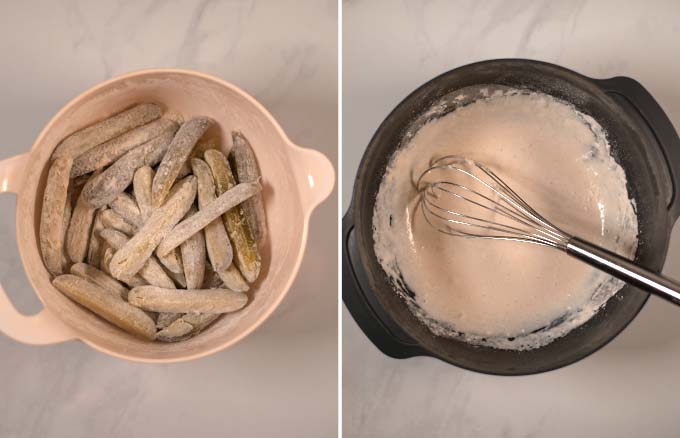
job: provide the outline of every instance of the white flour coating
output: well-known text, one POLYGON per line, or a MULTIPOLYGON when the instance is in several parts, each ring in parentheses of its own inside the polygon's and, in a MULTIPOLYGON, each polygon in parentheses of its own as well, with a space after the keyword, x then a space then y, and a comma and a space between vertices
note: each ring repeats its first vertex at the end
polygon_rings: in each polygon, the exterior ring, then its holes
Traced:
MULTIPOLYGON (((466 98, 472 102, 425 124, 413 134, 407 134, 404 144, 391 158, 377 196, 373 218, 374 249, 379 262, 413 312, 437 335, 462 338, 470 343, 498 348, 522 350, 541 347, 586 322, 622 287, 623 283, 586 265, 555 249, 526 243, 459 238, 441 234, 428 225, 417 206, 414 182, 433 157, 455 154, 479 161, 489 166, 542 215, 567 232, 629 257, 634 256, 637 245, 637 218, 627 192, 625 173, 612 157, 604 131, 594 119, 577 111, 573 107, 547 95, 510 90, 490 92, 482 88, 476 101, 462 94, 448 101, 459 104, 466 98), (416 295, 411 297, 403 285, 416 295)), ((445 102, 433 106, 432 115, 445 113, 445 102)))

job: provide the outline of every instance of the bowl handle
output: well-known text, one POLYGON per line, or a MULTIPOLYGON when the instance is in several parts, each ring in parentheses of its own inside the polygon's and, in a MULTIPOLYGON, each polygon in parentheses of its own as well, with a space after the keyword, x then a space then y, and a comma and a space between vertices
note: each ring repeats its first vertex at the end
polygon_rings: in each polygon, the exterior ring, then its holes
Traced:
POLYGON ((359 327, 375 346, 386 355, 394 358, 401 359, 417 356, 428 356, 432 355, 422 348, 404 332, 379 304, 371 291, 365 291, 362 285, 369 285, 368 278, 356 256, 353 257, 352 253, 357 251, 354 233, 353 209, 351 205, 342 220, 342 298, 345 305, 359 327))
MULTIPOLYGON (((34 315, 25 315, 17 311, 9 299, 0 283, 0 332, 15 340, 23 343, 40 345, 57 343, 77 338, 72 329, 59 320, 52 312, 45 308, 34 315)), ((0 193, 17 193, 23 181, 25 166, 29 154, 25 153, 5 160, 0 161, 0 193)))
POLYGON ((296 145, 292 145, 295 152, 293 159, 293 166, 295 167, 301 189, 300 192, 302 199, 303 205, 312 210, 328 197, 332 191, 335 183, 335 171, 329 159, 322 153, 312 149, 300 147, 296 145))
POLYGON ((673 187, 673 191, 669 209, 673 222, 680 216, 680 173, 677 169, 677 163, 680 163, 680 139, 672 123, 661 107, 653 97, 640 83, 629 77, 615 77, 610 79, 596 80, 599 86, 609 93, 616 93, 624 97, 639 113, 645 121, 660 144, 668 169, 673 187))

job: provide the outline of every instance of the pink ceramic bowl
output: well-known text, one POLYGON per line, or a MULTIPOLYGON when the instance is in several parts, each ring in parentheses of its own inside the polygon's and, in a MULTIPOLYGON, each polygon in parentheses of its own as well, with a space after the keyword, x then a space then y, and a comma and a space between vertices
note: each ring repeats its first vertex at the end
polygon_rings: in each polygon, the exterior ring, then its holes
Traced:
POLYGON ((197 72, 182 70, 154 69, 127 74, 98 85, 75 98, 56 114, 39 135, 29 152, 0 162, 0 190, 17 194, 16 227, 17 243, 25 271, 44 308, 36 315, 26 316, 15 310, 0 285, 0 331, 20 342, 31 344, 50 344, 78 338, 96 349, 116 357, 145 362, 171 362, 195 359, 226 348, 248 335, 272 313, 287 293, 298 271, 305 249, 310 215, 316 206, 330 195, 334 185, 334 170, 328 159, 317 151, 302 148, 292 143, 275 120, 261 104, 237 87, 220 79, 197 72), (185 118, 195 115, 206 115, 216 120, 221 138, 228 143, 232 129, 240 129, 250 140, 257 156, 263 176, 263 194, 268 220, 267 238, 264 246, 262 274, 252 290, 252 300, 244 310, 226 315, 198 336, 184 342, 169 344, 147 342, 131 336, 71 301, 52 286, 48 272, 42 262, 37 239, 42 196, 49 157, 59 141, 72 132, 138 102, 158 102, 172 113, 179 113, 185 118))

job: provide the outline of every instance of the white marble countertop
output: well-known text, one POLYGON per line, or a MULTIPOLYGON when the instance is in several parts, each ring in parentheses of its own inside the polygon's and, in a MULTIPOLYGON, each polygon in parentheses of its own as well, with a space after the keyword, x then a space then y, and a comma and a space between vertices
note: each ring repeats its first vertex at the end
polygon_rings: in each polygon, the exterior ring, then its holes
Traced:
MULTIPOLYGON (((337 197, 336 193, 312 215, 307 251, 298 277, 279 309, 254 333, 230 349, 194 362, 166 365, 150 365, 131 363, 108 357, 77 341, 44 347, 21 345, 0 334, 0 437, 198 437, 221 436, 248 437, 329 437, 337 434, 337 197)), ((91 86, 123 72, 150 67, 177 67, 195 69, 219 76, 243 88, 270 110, 294 142, 323 151, 335 164, 337 157, 337 3, 333 1, 126 1, 54 1, 1 2, 0 9, 0 96, 0 160, 28 150, 47 121, 70 99, 91 86)), ((0 196, 0 280, 17 307, 28 314, 41 308, 22 270, 15 241, 13 196, 0 196)))
MULTIPOLYGON (((560 2, 518 1, 447 1, 405 2, 354 0, 343 2, 343 210, 347 209, 357 165, 371 136, 390 110, 415 88, 442 72, 479 60, 509 57, 531 58, 556 63, 593 77, 629 76, 638 80, 653 94, 675 125, 680 130, 680 6, 675 2, 564 1, 560 2)), ((583 361, 557 371, 529 377, 494 377, 465 371, 430 358, 395 360, 382 355, 366 338, 345 309, 343 315, 343 428, 345 438, 390 437, 680 437, 678 398, 680 387, 680 311, 653 296, 635 321, 608 346, 583 361)), ((680 280, 680 227, 676 225, 664 272, 680 280)))

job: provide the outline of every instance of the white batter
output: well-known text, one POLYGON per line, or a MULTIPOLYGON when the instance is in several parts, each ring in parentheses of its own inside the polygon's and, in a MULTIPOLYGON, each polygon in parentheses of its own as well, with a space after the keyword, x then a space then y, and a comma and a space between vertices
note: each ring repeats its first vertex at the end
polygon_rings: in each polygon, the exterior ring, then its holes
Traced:
POLYGON ((373 218, 375 252, 384 270, 396 285, 402 280, 416 296, 410 299, 400 287, 395 287, 409 303, 411 310, 437 335, 462 338, 468 342, 509 349, 539 348, 587 321, 622 286, 621 282, 601 273, 555 249, 532 244, 451 237, 437 232, 427 224, 420 209, 415 210, 417 195, 414 182, 433 157, 455 154, 479 161, 489 166, 542 215, 567 232, 629 257, 634 255, 637 244, 637 218, 627 192, 624 171, 611 156, 605 134, 596 121, 548 95, 520 93, 515 90, 482 98, 424 125, 392 158, 380 187, 373 218))

